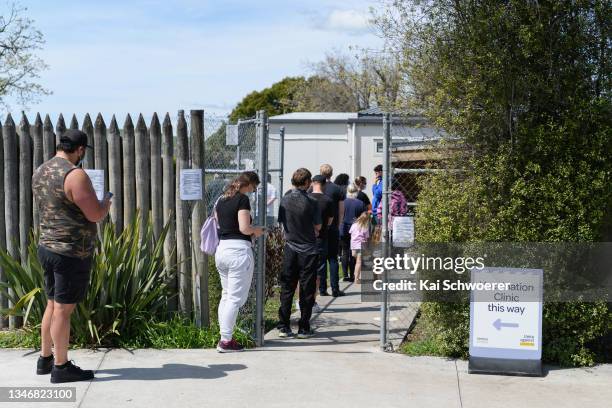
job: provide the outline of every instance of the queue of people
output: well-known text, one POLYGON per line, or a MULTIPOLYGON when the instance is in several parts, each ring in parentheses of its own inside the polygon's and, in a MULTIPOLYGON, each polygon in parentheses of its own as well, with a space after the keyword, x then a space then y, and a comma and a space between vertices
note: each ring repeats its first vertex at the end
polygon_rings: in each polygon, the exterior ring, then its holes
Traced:
MULTIPOLYGON (((376 166, 371 201, 364 192, 367 184, 365 177, 357 177, 352 184, 348 175, 341 173, 332 183, 333 167, 324 163, 314 177, 308 169, 298 168, 291 178, 292 187, 279 200, 278 221, 284 231, 285 243, 282 270, 280 274, 281 302, 278 313, 278 332, 280 337, 294 337, 289 323, 295 291, 299 288, 298 301, 300 312, 297 337, 306 338, 314 335, 310 323, 317 296, 345 296, 339 285, 339 257, 341 262, 345 281, 360 283, 362 252, 370 238, 370 223, 379 223, 382 192, 382 166, 376 166)), ((41 324, 41 353, 37 362, 37 375, 51 374, 51 383, 91 380, 94 371, 81 369, 68 359, 71 315, 77 303, 82 301, 88 288, 97 228, 96 223, 106 217, 112 204, 112 194, 108 193, 99 201, 89 178, 80 166, 88 146, 87 134, 77 130, 68 130, 60 138, 56 156, 45 162, 35 171, 32 181, 33 191, 40 218, 39 257, 43 271, 48 302, 41 324)), ((248 195, 256 190, 260 183, 259 174, 246 170, 228 184, 218 177, 211 181, 210 190, 216 195, 207 210, 212 214, 203 227, 202 249, 213 254, 223 290, 218 310, 220 335, 217 350, 222 353, 242 351, 244 347, 232 338, 239 310, 247 300, 254 270, 253 241, 265 233, 264 226, 253 225, 251 200, 248 195)), ((269 225, 274 222, 274 208, 278 195, 267 174, 266 185, 268 196, 266 216, 269 225)), ((392 191, 391 199, 392 215, 398 215, 407 204, 401 192, 392 191)))
MULTIPOLYGON (((316 295, 338 297, 346 295, 340 288, 339 270, 342 265, 343 281, 361 284, 362 255, 369 242, 372 224, 380 224, 382 209, 382 165, 374 167, 375 176, 372 186, 372 201, 366 193, 367 179, 360 175, 351 184, 348 174, 340 173, 332 183, 333 169, 328 163, 319 167, 319 174, 313 176, 308 169, 300 168, 294 172, 291 179, 292 187, 280 198, 277 221, 284 233, 285 239, 283 263, 279 278, 280 290, 280 305, 278 313, 278 335, 282 338, 310 338, 313 334, 310 324, 313 309, 317 310, 316 295), (297 334, 292 333, 290 319, 294 297, 300 314, 297 334)), ((244 348, 231 337, 239 309, 246 300, 253 273, 253 260, 250 245, 251 239, 264 233, 263 229, 251 225, 249 200, 245 194, 256 189, 259 182, 257 175, 251 172, 244 172, 227 187, 215 207, 220 241, 215 257, 223 288, 221 302, 219 306, 219 322, 221 338, 217 348, 218 352, 236 352, 244 348)), ((398 215, 406 205, 405 198, 394 181, 391 197, 391 207, 395 208, 392 215, 398 215)), ((277 198, 275 190, 268 200, 268 207, 277 198)), ((273 215, 268 209, 268 220, 273 215)), ((271 191, 268 179, 267 190, 271 191)))

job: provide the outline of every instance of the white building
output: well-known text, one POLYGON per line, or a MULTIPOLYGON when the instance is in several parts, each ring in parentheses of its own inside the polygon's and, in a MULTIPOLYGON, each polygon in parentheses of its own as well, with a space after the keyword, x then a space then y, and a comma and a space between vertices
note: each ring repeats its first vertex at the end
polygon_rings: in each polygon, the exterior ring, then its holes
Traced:
MULTIPOLYGON (((293 171, 300 167, 308 168, 314 175, 318 173, 320 164, 329 163, 334 169, 334 175, 347 172, 352 180, 357 176, 365 176, 369 183, 373 176, 373 168, 378 164, 382 164, 382 150, 383 136, 382 113, 377 108, 360 112, 296 112, 269 117, 270 149, 270 168, 276 168, 279 160, 272 155, 279 150, 273 145, 278 143, 280 128, 284 127, 285 131, 283 189, 288 190, 293 171)), ((432 128, 428 127, 422 117, 412 117, 403 119, 393 119, 391 129, 393 143, 417 143, 439 139, 438 133, 432 128)))

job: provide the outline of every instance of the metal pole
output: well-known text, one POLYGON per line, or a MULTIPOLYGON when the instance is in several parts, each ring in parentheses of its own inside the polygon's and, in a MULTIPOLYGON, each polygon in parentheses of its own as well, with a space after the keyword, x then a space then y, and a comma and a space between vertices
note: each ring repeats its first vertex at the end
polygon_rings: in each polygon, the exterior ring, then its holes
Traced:
MULTIPOLYGON (((259 160, 258 167, 261 184, 258 190, 257 213, 257 224, 264 227, 266 223, 267 197, 267 187, 266 187, 268 160, 268 119, 265 111, 262 110, 257 112, 257 139, 259 143, 259 160)), ((256 286, 256 321, 255 325, 256 335, 256 343, 260 348, 264 343, 264 317, 265 273, 266 238, 265 234, 257 239, 256 286)))
POLYGON ((236 147, 236 163, 237 161, 236 168, 238 170, 240 170, 241 153, 240 148, 240 128, 241 122, 242 121, 238 120, 237 125, 238 139, 238 143, 236 147))
MULTIPOLYGON (((383 115, 383 151, 384 157, 382 181, 382 188, 383 192, 382 201, 382 232, 383 257, 388 257, 390 250, 390 239, 388 225, 389 191, 391 169, 390 150, 390 116, 388 112, 383 115)), ((381 302, 381 321, 380 344, 381 349, 385 350, 387 346, 387 334, 388 292, 384 284, 381 302)), ((387 271, 383 271, 383 283, 388 281, 387 271)))
POLYGON ((284 153, 285 131, 285 127, 281 125, 279 132, 279 141, 280 145, 279 152, 279 164, 280 168, 279 179, 279 191, 278 193, 281 198, 283 196, 284 162, 284 153))

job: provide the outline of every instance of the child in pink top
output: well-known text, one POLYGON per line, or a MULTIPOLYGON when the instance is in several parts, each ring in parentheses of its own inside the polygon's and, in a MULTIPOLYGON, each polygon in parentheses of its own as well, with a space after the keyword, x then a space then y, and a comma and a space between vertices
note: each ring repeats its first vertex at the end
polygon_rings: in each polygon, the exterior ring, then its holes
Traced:
POLYGON ((354 276, 356 285, 361 283, 362 251, 367 243, 369 236, 369 220, 370 218, 368 212, 363 212, 352 224, 349 232, 351 239, 350 245, 353 257, 355 258, 355 267, 354 276))

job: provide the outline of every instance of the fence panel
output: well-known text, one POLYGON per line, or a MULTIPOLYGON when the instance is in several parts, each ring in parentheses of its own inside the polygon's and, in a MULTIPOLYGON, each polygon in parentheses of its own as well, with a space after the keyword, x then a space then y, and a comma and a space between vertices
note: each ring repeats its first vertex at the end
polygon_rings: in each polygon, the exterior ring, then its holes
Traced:
POLYGON ((32 226, 32 186, 31 182, 32 178, 32 142, 29 121, 23 113, 19 126, 19 175, 20 179, 19 186, 19 242, 21 259, 24 264, 27 260, 29 239, 32 226))
MULTIPOLYGON (((170 225, 164 249, 164 258, 167 265, 178 267, 177 275, 170 283, 177 297, 168 302, 169 311, 179 311, 199 324, 206 325, 216 315, 220 286, 214 268, 214 259, 203 256, 199 250, 199 229, 225 187, 238 173, 247 170, 258 171, 264 190, 251 196, 252 217, 260 224, 275 225, 279 199, 282 193, 282 144, 278 139, 261 144, 261 138, 267 135, 267 117, 262 113, 255 119, 242 120, 235 129, 238 136, 236 145, 227 139, 227 118, 204 115, 204 111, 191 111, 189 116, 180 110, 175 128, 168 113, 160 127, 157 113, 153 114, 149 130, 141 114, 135 127, 128 113, 121 128, 113 114, 108 129, 104 117, 98 113, 94 124, 89 114, 84 115, 81 127, 93 149, 87 149, 83 167, 104 170, 105 189, 114 193, 110 217, 118 233, 134 218, 138 209, 143 221, 150 217, 154 227, 154 238, 158 237, 163 225, 170 225), (180 169, 205 167, 202 202, 181 201, 179 194, 180 169), (268 206, 263 197, 275 190, 277 198, 268 206)), ((31 176, 38 166, 55 155, 57 143, 66 129, 63 113, 57 116, 55 130, 50 116, 37 114, 33 127, 23 114, 18 130, 9 114, 1 129, 0 159, 0 195, 2 215, 0 219, 0 247, 16 259, 27 260, 27 241, 31 230, 38 227, 37 211, 32 201, 31 176)), ((257 293, 270 294, 280 265, 278 256, 265 258, 266 241, 260 240, 255 261, 260 265, 247 302, 240 312, 238 328, 256 338, 263 338, 263 301, 257 303, 257 293), (268 270, 268 279, 263 275, 268 270)), ((79 128, 79 117, 71 114, 70 129, 79 128)), ((0 296, 0 308, 9 307, 7 296, 0 296)), ((18 320, 11 318, 11 327, 16 327, 18 320)), ((0 280, 4 281, 4 275, 0 272, 0 280)))
MULTIPOLYGON (((20 260, 19 246, 19 181, 19 149, 15 126, 15 124, 10 114, 8 114, 2 129, 4 156, 4 185, 6 246, 7 253, 16 260, 20 260)), ((15 328, 18 321, 14 316, 9 316, 9 328, 15 328)), ((10 288, 8 292, 9 300, 5 302, 8 307, 12 307, 13 302, 10 301, 10 297, 15 294, 10 288)))
MULTIPOLYGON (((0 250, 6 250, 6 235, 5 212, 5 189, 4 185, 5 177, 4 179, 5 168, 4 147, 3 128, 1 122, 0 124, 0 147, 0 157, 2 160, 2 165, 0 165, 0 250)), ((8 308, 8 299, 2 291, 0 291, 0 309, 4 309, 8 308)), ((9 320, 0 315, 0 329, 4 328, 8 326, 8 321, 9 320)), ((5 273, 2 267, 0 265, 0 282, 5 282, 5 273)))
MULTIPOLYGON (((400 216, 412 217, 413 223, 418 207, 418 196, 422 178, 430 174, 432 161, 428 159, 430 141, 418 132, 415 136, 414 127, 404 126, 406 122, 400 117, 389 118, 387 125, 383 122, 383 136, 386 140, 388 160, 385 164, 383 171, 387 179, 388 186, 383 194, 387 197, 383 211, 388 217, 388 239, 383 243, 385 256, 393 256, 409 251, 411 247, 397 246, 393 244, 393 218, 400 216), (406 203, 406 207, 396 204, 402 201, 406 203)), ((406 294, 384 292, 382 298, 383 302, 381 332, 381 347, 387 350, 394 350, 402 343, 418 312, 421 303, 406 301, 406 294)), ((394 277, 391 272, 384 272, 385 280, 393 281, 394 277)))

